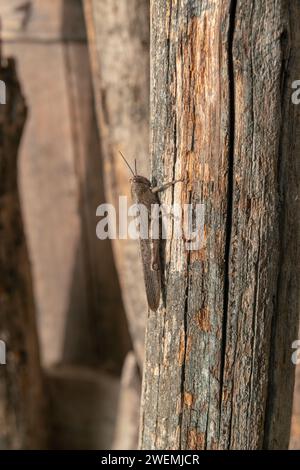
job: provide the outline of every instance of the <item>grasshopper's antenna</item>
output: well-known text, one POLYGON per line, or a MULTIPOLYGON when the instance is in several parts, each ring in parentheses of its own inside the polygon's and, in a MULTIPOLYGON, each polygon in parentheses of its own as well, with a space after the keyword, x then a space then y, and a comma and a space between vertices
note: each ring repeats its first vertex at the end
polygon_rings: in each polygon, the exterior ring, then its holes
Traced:
POLYGON ((135 173, 137 176, 137 162, 135 158, 135 173))
POLYGON ((131 167, 124 156, 120 150, 119 152, 125 163, 130 170, 133 175, 134 177, 135 175, 135 174, 132 169, 131 167))

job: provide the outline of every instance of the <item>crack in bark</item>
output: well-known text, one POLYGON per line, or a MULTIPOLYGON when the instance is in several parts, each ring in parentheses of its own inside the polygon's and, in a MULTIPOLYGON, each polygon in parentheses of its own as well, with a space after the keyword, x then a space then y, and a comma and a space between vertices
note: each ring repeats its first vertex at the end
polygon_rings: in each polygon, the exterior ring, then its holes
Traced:
MULTIPOLYGON (((183 412, 184 408, 185 374, 186 361, 187 345, 187 331, 188 327, 187 322, 188 304, 189 288, 189 284, 190 280, 187 276, 187 281, 185 291, 185 302, 183 315, 184 337, 184 351, 182 367, 181 380, 180 386, 181 400, 181 413, 179 421, 180 436, 179 437, 179 451, 182 447, 182 436, 183 428, 182 430, 183 412)), ((187 272, 189 272, 191 255, 191 251, 187 251, 187 272)), ((189 199, 189 203, 191 203, 191 193, 189 199)))
MULTIPOLYGON (((252 356, 250 370, 249 378, 250 392, 250 397, 254 395, 253 376, 254 364, 255 356, 254 352, 256 347, 257 331, 257 319, 259 300, 258 294, 259 290, 259 273, 261 254, 261 242, 260 244, 261 236, 261 221, 260 221, 258 230, 259 236, 257 259, 255 265, 256 279, 254 291, 253 315, 252 322, 252 337, 251 344, 252 356)), ((249 400, 247 408, 247 422, 249 422, 249 418, 251 410, 250 409, 252 402, 249 400)), ((247 438, 247 443, 248 447, 250 446, 249 437, 249 432, 247 438)))
POLYGON ((158 366, 159 370, 157 387, 158 393, 157 392, 156 406, 156 410, 155 431, 155 437, 154 448, 157 449, 157 440, 159 435, 158 431, 159 425, 159 400, 160 396, 161 374, 161 369, 162 359, 164 355, 165 339, 165 324, 166 322, 165 313, 164 311, 164 316, 162 324, 162 345, 161 349, 159 353, 159 359, 158 366))
MULTIPOLYGON (((219 429, 219 435, 221 428, 222 394, 223 392, 225 365, 226 343, 228 316, 229 286, 229 274, 230 252, 232 229, 233 206, 234 160, 234 145, 235 123, 235 99, 234 76, 233 51, 233 42, 235 27, 235 23, 237 0, 232 0, 229 7, 228 45, 228 69, 229 91, 229 136, 228 159, 228 178, 227 201, 226 239, 225 250, 224 289, 223 320, 222 342, 221 349, 220 384, 220 405, 219 410, 220 414, 219 429)), ((231 435, 231 418, 230 420, 228 446, 230 445, 231 435)))

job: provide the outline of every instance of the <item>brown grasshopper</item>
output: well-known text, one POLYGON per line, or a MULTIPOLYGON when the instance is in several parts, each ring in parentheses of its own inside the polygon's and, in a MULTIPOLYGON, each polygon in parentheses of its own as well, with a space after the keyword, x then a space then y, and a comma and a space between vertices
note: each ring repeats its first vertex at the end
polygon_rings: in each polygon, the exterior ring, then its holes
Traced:
POLYGON ((130 180, 131 186, 131 192, 134 203, 145 206, 148 214, 148 238, 140 238, 140 246, 143 269, 144 279, 148 304, 151 310, 156 311, 159 305, 162 278, 160 255, 160 248, 161 238, 152 238, 150 229, 151 225, 151 205, 160 205, 158 193, 183 180, 182 179, 173 181, 165 184, 159 187, 153 187, 150 181, 145 177, 137 174, 136 159, 135 162, 135 170, 134 172, 121 151, 120 154, 133 176, 130 180))

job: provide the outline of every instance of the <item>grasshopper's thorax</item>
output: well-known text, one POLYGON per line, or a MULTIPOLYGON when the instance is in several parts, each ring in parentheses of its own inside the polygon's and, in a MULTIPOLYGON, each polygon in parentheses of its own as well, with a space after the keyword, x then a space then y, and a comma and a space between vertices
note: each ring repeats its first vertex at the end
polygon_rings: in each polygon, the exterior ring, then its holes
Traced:
POLYGON ((130 179, 131 185, 131 187, 132 197, 136 203, 144 203, 145 198, 149 193, 151 189, 151 185, 150 181, 146 178, 145 177, 137 175, 130 179))

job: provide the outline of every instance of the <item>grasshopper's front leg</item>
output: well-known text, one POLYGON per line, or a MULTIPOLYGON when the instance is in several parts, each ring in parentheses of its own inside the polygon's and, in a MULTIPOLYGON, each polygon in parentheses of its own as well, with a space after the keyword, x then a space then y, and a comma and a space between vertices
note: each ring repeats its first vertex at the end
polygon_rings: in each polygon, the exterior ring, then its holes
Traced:
POLYGON ((151 189, 152 193, 156 193, 161 192, 165 190, 169 187, 176 184, 177 182, 181 182, 185 180, 182 179, 177 179, 179 180, 176 180, 166 183, 159 187, 158 186, 151 189))
MULTIPOLYGON (((161 186, 159 186, 151 188, 151 192, 154 194, 161 192, 165 190, 169 187, 175 185, 176 183, 185 181, 185 179, 181 178, 183 179, 174 180, 170 182, 166 183, 161 186)), ((167 214, 165 212, 164 214, 164 209, 162 205, 161 207, 162 215, 165 217, 169 217, 174 218, 174 216, 171 212, 167 214)))

